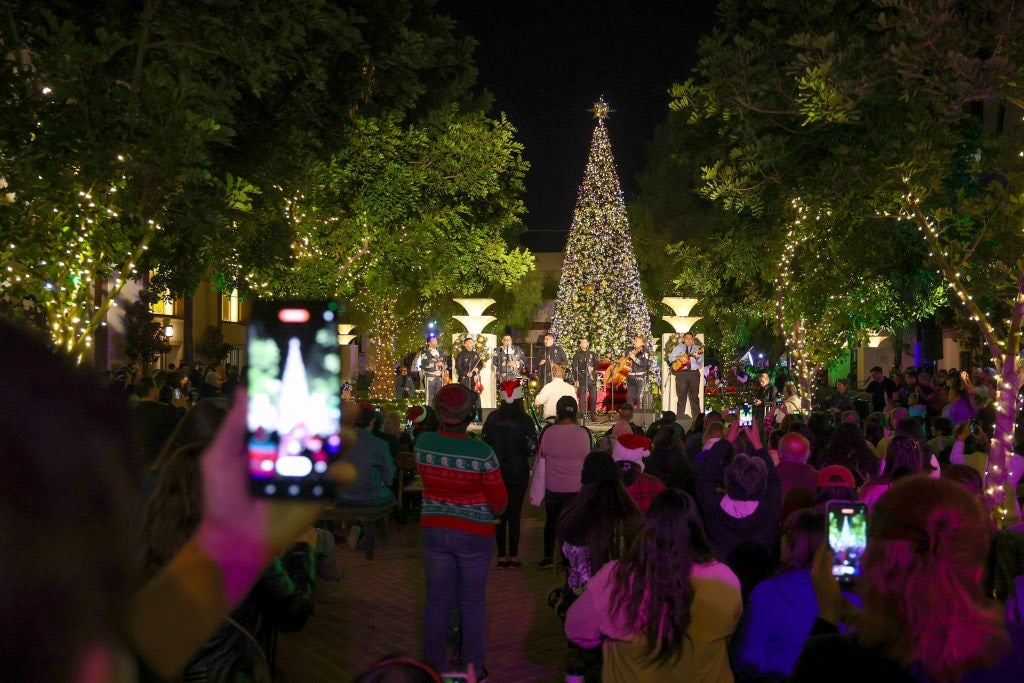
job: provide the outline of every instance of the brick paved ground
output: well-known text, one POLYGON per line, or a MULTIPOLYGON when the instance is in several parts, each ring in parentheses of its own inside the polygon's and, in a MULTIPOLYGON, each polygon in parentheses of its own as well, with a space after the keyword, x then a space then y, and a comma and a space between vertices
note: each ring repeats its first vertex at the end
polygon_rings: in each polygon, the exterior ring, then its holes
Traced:
MULTIPOLYGON (((424 596, 422 564, 419 552, 419 529, 414 516, 391 535, 390 544, 378 542, 374 560, 366 560, 362 551, 352 551, 345 543, 339 543, 339 564, 345 572, 341 584, 318 584, 322 590, 313 616, 299 634, 281 634, 278 647, 278 670, 284 683, 345 683, 381 657, 397 651, 417 655, 421 653, 421 621, 424 596)), ((487 663, 492 683, 563 681, 566 645, 561 622, 547 603, 547 594, 565 579, 550 569, 537 568, 541 553, 543 511, 525 503, 523 537, 519 554, 524 566, 519 570, 492 570, 488 585, 488 640, 487 663)))

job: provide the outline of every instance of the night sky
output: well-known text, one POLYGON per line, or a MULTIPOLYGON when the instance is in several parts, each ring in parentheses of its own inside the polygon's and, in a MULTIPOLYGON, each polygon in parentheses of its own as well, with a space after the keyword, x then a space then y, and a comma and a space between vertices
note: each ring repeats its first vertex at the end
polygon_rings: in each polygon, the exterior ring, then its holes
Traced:
POLYGON ((698 38, 713 26, 714 0, 591 0, 586 2, 551 0, 488 1, 484 0, 441 0, 437 9, 458 21, 457 33, 474 36, 479 42, 475 56, 479 71, 478 84, 495 94, 495 112, 504 111, 517 129, 531 168, 526 179, 527 226, 533 231, 563 231, 553 235, 533 234, 528 243, 535 248, 560 248, 570 224, 579 184, 584 173, 594 121, 588 110, 601 94, 615 111, 607 124, 627 203, 636 189, 636 174, 642 170, 654 127, 666 117, 670 84, 685 80, 695 60, 698 38))

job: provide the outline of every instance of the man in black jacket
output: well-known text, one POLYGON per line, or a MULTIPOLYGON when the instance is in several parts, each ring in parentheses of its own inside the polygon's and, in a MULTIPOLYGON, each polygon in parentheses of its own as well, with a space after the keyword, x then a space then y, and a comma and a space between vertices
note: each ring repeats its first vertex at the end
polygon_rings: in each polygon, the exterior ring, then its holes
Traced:
POLYGON ((768 412, 774 407, 778 392, 776 388, 772 383, 767 373, 762 372, 758 376, 758 388, 754 391, 755 397, 753 402, 754 408, 754 417, 755 425, 759 425, 763 423, 768 412))
POLYGON ((571 366, 572 374, 577 386, 577 397, 580 409, 586 408, 589 413, 588 417, 593 420, 596 416, 597 393, 596 380, 600 362, 596 352, 589 349, 589 340, 582 337, 579 341, 579 350, 573 357, 571 366))
POLYGON ((552 377, 551 367, 555 364, 568 365, 568 358, 564 350, 559 346, 554 344, 554 338, 552 333, 549 332, 544 335, 543 340, 544 345, 538 356, 539 359, 537 364, 539 372, 539 379, 541 387, 551 381, 552 377))

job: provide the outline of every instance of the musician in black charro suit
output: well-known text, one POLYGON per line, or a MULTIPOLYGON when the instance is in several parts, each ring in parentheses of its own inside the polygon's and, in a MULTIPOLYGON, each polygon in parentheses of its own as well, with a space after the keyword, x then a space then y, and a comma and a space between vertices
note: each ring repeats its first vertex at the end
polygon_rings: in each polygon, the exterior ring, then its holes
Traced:
POLYGON ((502 338, 502 344, 495 350, 493 362, 497 375, 499 386, 506 381, 519 379, 525 364, 525 355, 519 346, 513 345, 511 335, 505 334, 502 338))
POLYGON ((639 409, 647 408, 641 403, 645 393, 648 375, 651 367, 651 358, 646 349, 645 339, 641 335, 633 338, 633 346, 624 354, 632 363, 626 380, 627 390, 627 403, 639 409))
POLYGON ((462 349, 455 358, 454 366, 458 374, 458 382, 472 391, 475 398, 475 406, 474 410, 475 420, 479 420, 480 397, 476 389, 480 373, 481 357, 475 350, 476 336, 468 334, 464 337, 462 349))
POLYGON ((438 341, 435 334, 431 334, 425 346, 420 349, 419 356, 419 365, 420 375, 423 382, 426 394, 426 405, 432 405, 434 397, 443 385, 443 373, 447 368, 444 355, 438 348, 438 341))
POLYGON ((581 338, 579 342, 579 351, 574 355, 571 365, 573 376, 577 385, 577 398, 580 409, 587 409, 592 420, 595 416, 597 399, 597 391, 596 378, 599 370, 600 360, 596 353, 589 349, 589 339, 581 338))
POLYGON ((543 340, 544 345, 539 352, 537 365, 539 373, 539 379, 541 387, 551 381, 552 377, 551 369, 553 364, 568 365, 568 358, 564 350, 559 346, 555 345, 553 334, 549 332, 544 335, 543 340))

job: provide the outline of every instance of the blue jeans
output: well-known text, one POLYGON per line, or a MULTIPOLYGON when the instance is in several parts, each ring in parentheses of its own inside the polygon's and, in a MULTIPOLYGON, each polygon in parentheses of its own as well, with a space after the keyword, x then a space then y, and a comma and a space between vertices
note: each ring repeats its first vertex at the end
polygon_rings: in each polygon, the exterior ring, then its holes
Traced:
POLYGON ((453 529, 427 527, 422 529, 421 544, 426 580, 426 602, 424 612, 424 648, 425 660, 443 672, 448 664, 446 643, 448 615, 457 599, 461 610, 462 656, 463 666, 473 664, 478 674, 483 671, 486 640, 486 587, 495 542, 493 538, 453 529))

